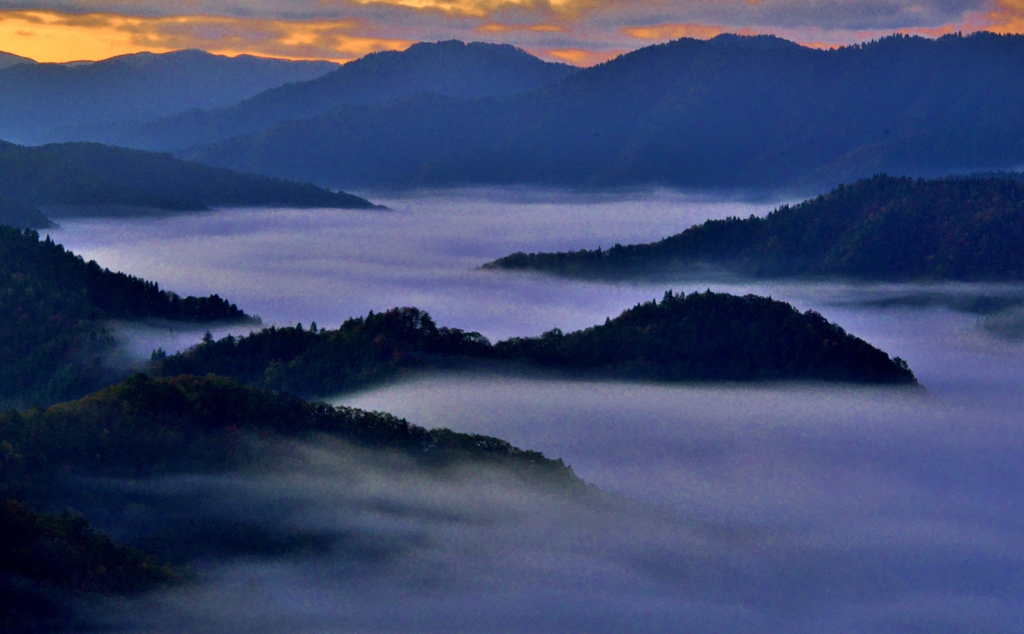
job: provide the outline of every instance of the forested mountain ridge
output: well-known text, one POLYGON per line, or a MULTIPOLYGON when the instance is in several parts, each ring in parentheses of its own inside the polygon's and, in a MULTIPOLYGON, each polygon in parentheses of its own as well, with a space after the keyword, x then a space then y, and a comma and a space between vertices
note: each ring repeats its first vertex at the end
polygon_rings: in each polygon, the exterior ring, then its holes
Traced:
POLYGON ((0 226, 0 402, 9 404, 49 403, 80 396, 113 380, 111 373, 100 362, 114 344, 103 324, 108 319, 137 320, 151 318, 195 322, 252 320, 242 310, 216 295, 208 297, 182 297, 160 289, 156 283, 103 269, 94 261, 86 262, 50 239, 40 240, 39 233, 0 226))
POLYGON ((0 141, 0 191, 3 197, 32 207, 116 205, 174 210, 204 210, 212 206, 270 206, 372 208, 373 204, 365 199, 342 192, 334 192, 307 184, 230 171, 176 159, 166 154, 118 148, 92 143, 73 143, 26 147, 0 141))
POLYGON ((232 104, 271 88, 291 82, 313 79, 338 67, 335 63, 319 61, 295 61, 247 56, 228 57, 197 50, 184 50, 161 54, 141 53, 119 56, 97 62, 72 65, 48 63, 16 63, 0 69, 0 94, 5 95, 0 105, 0 138, 27 144, 90 139, 88 132, 91 126, 123 126, 130 121, 145 121, 195 108, 210 108, 232 104))
POLYGON ((415 44, 405 51, 383 51, 365 56, 318 78, 274 88, 232 106, 211 110, 194 110, 136 125, 112 127, 110 131, 90 138, 115 144, 144 149, 170 150, 211 143, 238 135, 260 132, 280 122, 313 118, 345 105, 369 105, 382 104, 417 93, 429 93, 458 98, 468 98, 511 95, 551 85, 579 69, 567 65, 546 62, 512 46, 476 42, 446 41, 415 44))
POLYGON ((900 36, 834 50, 811 49, 766 36, 753 37, 721 36, 708 41, 686 39, 643 48, 592 68, 583 69, 546 88, 510 97, 466 99, 419 95, 382 105, 347 106, 307 121, 282 123, 268 130, 179 153, 205 163, 335 186, 405 187, 511 183, 599 188, 644 185, 696 188, 818 189, 883 171, 925 176, 1008 167, 1024 161, 1024 127, 1017 114, 1024 103, 1024 36, 980 33, 930 39, 900 36))
POLYGON ((876 175, 793 206, 783 205, 763 218, 711 220, 655 243, 560 253, 517 253, 484 265, 487 269, 532 270, 574 277, 613 278, 659 277, 678 273, 699 264, 711 264, 744 274, 763 276, 832 276, 880 280, 1019 281, 1024 276, 1024 182, 998 177, 965 177, 925 180, 876 175))
POLYGON ((708 292, 688 295, 667 293, 661 302, 642 303, 602 325, 567 334, 555 329, 535 338, 513 338, 493 345, 478 333, 437 327, 429 315, 415 308, 399 308, 346 321, 338 330, 271 328, 239 338, 229 336, 216 342, 211 338, 177 355, 154 354, 154 372, 165 375, 214 373, 256 386, 312 397, 324 397, 394 377, 401 371, 448 363, 459 358, 522 362, 591 377, 676 381, 745 381, 808 380, 890 384, 917 384, 913 374, 901 359, 894 359, 813 312, 801 313, 788 304, 756 296, 739 297, 708 292))

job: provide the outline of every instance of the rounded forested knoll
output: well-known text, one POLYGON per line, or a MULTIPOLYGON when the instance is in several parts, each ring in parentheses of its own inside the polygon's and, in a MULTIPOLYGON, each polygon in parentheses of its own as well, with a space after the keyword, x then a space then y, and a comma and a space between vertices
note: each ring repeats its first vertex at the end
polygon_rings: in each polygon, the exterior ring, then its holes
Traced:
POLYGON ((605 324, 565 335, 557 329, 535 338, 513 338, 493 345, 479 333, 437 327, 429 315, 415 308, 399 308, 346 321, 337 331, 273 327, 239 338, 209 339, 177 355, 154 354, 153 372, 164 375, 217 373, 251 385, 307 396, 328 396, 395 377, 400 371, 449 364, 458 358, 524 362, 597 378, 631 378, 676 381, 731 381, 810 380, 867 383, 917 383, 907 364, 848 334, 813 311, 801 313, 786 303, 755 296, 739 297, 708 292, 686 296, 667 293, 661 303, 640 304, 605 324))
POLYGON ((793 206, 783 205, 764 218, 711 220, 655 243, 561 253, 517 253, 484 265, 485 269, 532 270, 567 276, 606 278, 655 277, 680 271, 698 264, 714 264, 739 273, 763 276, 827 276, 879 280, 915 280, 1016 281, 1024 278, 1024 184, 1012 178, 970 177, 924 180, 880 175, 838 187, 826 194, 793 206))
POLYGON ((654 300, 637 305, 603 324, 567 334, 556 329, 534 338, 515 338, 495 344, 496 353, 505 358, 521 358, 544 365, 571 369, 601 376, 678 381, 733 381, 802 380, 889 384, 914 384, 918 383, 904 360, 890 357, 884 352, 848 333, 813 310, 801 313, 788 303, 752 295, 742 297, 709 292, 686 295, 667 292, 660 303, 654 300))
POLYGON ((217 296, 184 298, 160 288, 156 283, 101 268, 95 261, 86 262, 47 237, 43 241, 37 232, 0 226, 0 401, 13 404, 48 403, 80 396, 105 384, 111 377, 100 361, 113 344, 110 334, 103 328, 103 321, 110 319, 134 320, 152 318, 195 322, 252 320, 234 304, 217 296))

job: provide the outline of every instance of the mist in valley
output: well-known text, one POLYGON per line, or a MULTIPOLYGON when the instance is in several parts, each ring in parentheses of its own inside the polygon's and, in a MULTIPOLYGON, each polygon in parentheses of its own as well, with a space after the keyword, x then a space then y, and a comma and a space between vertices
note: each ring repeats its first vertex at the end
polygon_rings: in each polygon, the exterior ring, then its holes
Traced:
MULTIPOLYGON (((397 414, 418 425, 493 435, 564 460, 594 489, 570 495, 479 467, 439 473, 329 441, 293 445, 259 471, 232 475, 78 483, 68 501, 117 540, 159 547, 190 562, 196 579, 182 588, 97 610, 97 623, 124 631, 566 631, 1016 632, 1024 621, 1024 558, 1022 398, 1024 286, 769 281, 705 274, 634 284, 603 284, 478 271, 479 264, 514 251, 566 250, 656 240, 709 218, 769 213, 772 202, 710 199, 663 191, 597 197, 505 190, 467 190, 382 201, 393 211, 255 209, 135 220, 68 220, 52 237, 85 258, 153 280, 182 295, 219 293, 269 324, 316 323, 333 328, 347 318, 400 305, 419 306, 443 325, 478 331, 493 339, 588 327, 671 288, 768 295, 820 313, 890 354, 907 359, 925 390, 867 389, 823 384, 695 385, 571 381, 550 373, 435 372, 335 398, 333 402, 397 414)), ((171 352, 195 343, 203 332, 116 324, 126 357, 142 361, 158 345, 171 352)))

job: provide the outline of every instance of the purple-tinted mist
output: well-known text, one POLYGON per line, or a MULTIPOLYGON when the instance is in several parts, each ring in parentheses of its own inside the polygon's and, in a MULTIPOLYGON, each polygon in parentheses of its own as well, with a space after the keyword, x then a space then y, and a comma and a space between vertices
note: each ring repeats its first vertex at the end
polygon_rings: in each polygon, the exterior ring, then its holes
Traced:
MULTIPOLYGON (((819 385, 684 386, 566 381, 520 375, 432 374, 337 399, 347 404, 389 411, 420 425, 494 435, 565 460, 584 478, 612 495, 609 499, 569 500, 538 493, 488 470, 468 471, 457 477, 430 476, 325 442, 295 449, 302 458, 264 474, 95 485, 133 502, 95 523, 128 540, 174 515, 230 526, 255 525, 319 545, 315 549, 203 561, 196 585, 144 599, 108 622, 131 631, 657 632, 1017 632, 1024 621, 1024 518, 1019 511, 1024 502, 1024 346, 1020 341, 1022 288, 1011 285, 880 285, 742 281, 719 276, 658 283, 607 285, 475 271, 478 264, 511 251, 580 248, 656 239, 709 217, 768 212, 772 204, 696 201, 671 193, 603 199, 516 202, 525 192, 466 192, 387 202, 396 212, 251 210, 154 220, 69 223, 53 237, 102 264, 158 280, 178 293, 221 293, 269 322, 335 325, 347 317, 396 305, 416 305, 431 312, 440 324, 475 329, 493 338, 588 326, 669 288, 771 295, 817 311, 892 354, 906 358, 929 393, 819 385)), ((123 330, 140 354, 163 334, 123 330)))

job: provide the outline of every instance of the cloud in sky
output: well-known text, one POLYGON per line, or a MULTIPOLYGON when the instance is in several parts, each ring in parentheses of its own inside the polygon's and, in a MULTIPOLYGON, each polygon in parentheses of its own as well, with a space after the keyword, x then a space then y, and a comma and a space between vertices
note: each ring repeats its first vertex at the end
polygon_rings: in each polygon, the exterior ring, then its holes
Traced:
POLYGON ((1024 0, 605 0, 265 0, 256 2, 240 0, 24 0, 13 2, 0 0, 0 49, 42 61, 96 59, 145 50, 159 52, 192 47, 230 55, 242 53, 291 58, 321 58, 346 61, 377 50, 407 48, 412 42, 453 39, 511 43, 548 58, 586 66, 652 42, 684 37, 708 38, 723 32, 770 33, 807 44, 834 46, 865 40, 897 31, 929 35, 986 29, 1002 32, 1024 32, 1024 0))

